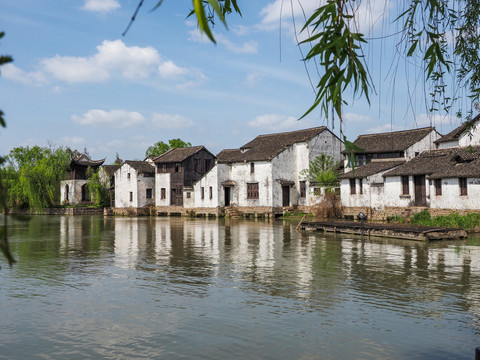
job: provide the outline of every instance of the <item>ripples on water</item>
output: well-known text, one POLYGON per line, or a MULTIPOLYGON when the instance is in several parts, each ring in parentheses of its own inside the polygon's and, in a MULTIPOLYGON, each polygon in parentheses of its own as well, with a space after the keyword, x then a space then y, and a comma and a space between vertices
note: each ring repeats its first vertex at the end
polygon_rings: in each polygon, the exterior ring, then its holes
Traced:
POLYGON ((475 347, 480 346, 480 246, 477 240, 427 244, 402 241, 345 237, 295 231, 296 224, 281 222, 156 218, 39 217, 27 222, 13 222, 9 230, 12 249, 18 262, 11 270, 5 267, 0 271, 0 359, 254 359, 473 359, 475 347))

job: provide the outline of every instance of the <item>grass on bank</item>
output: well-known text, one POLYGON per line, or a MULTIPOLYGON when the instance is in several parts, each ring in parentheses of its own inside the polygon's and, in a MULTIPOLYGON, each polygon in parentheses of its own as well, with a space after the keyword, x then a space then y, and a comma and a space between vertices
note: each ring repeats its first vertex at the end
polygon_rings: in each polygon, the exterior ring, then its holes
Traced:
POLYGON ((396 215, 392 216, 387 219, 388 222, 397 223, 409 223, 413 225, 427 226, 448 227, 461 228, 467 230, 480 226, 480 213, 472 213, 464 215, 459 215, 456 211, 448 215, 441 215, 432 217, 430 213, 426 210, 414 214, 408 218, 407 218, 396 215))

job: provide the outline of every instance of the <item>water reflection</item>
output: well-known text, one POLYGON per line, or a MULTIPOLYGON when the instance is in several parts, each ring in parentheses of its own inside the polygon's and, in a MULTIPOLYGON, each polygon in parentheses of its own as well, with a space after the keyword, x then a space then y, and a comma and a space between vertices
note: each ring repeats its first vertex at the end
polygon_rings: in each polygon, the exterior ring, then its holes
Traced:
MULTIPOLYGON (((13 269, 0 272, 2 283, 0 300, 11 308, 2 316, 7 329, 20 324, 20 332, 6 334, 5 328, 0 333, 11 355, 19 340, 28 341, 39 331, 46 331, 40 342, 44 358, 53 358, 47 350, 60 341, 75 355, 85 354, 77 346, 90 349, 86 355, 94 357, 188 358, 192 350, 202 358, 317 358, 321 352, 323 358, 433 358, 430 353, 433 349, 437 358, 471 358, 480 329, 480 246, 465 241, 430 243, 329 236, 316 232, 296 232, 295 224, 284 222, 166 218, 38 217, 27 223, 13 223, 10 233, 12 248, 19 262, 13 269), (54 321, 48 315, 53 313, 59 318, 54 321), (98 340, 90 341, 92 332, 98 340)), ((23 358, 33 358, 24 348, 23 358)), ((66 349, 55 354, 60 356, 68 354, 66 349)))

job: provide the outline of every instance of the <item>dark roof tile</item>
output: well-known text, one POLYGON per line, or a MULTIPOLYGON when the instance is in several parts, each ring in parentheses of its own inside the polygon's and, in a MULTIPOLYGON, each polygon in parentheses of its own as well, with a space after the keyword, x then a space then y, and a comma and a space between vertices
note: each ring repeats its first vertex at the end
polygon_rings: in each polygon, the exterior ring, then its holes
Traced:
POLYGON ((154 161, 156 163, 179 163, 192 156, 203 149, 208 150, 203 146, 192 146, 194 147, 178 148, 174 148, 155 158, 154 161))
POLYGON ((341 179, 346 179, 355 178, 359 179, 368 177, 375 174, 388 170, 401 165, 406 161, 402 160, 398 160, 396 161, 373 161, 366 164, 362 166, 358 167, 351 171, 347 173, 342 174, 338 177, 341 179))
POLYGON ((230 149, 221 151, 217 156, 218 162, 239 162, 262 161, 269 161, 286 149, 295 143, 304 142, 309 140, 326 130, 328 128, 324 127, 319 127, 295 131, 263 135, 258 136, 254 139, 243 146, 239 149, 230 149))
POLYGON ((409 130, 361 135, 354 141, 354 144, 364 151, 355 151, 355 153, 380 153, 399 152, 404 151, 414 144, 422 139, 432 131, 436 130, 432 127, 409 130))

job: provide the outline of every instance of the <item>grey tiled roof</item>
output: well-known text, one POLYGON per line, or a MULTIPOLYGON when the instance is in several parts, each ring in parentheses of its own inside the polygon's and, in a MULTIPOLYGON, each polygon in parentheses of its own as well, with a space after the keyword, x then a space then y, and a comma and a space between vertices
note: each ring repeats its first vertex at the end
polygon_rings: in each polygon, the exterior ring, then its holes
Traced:
POLYGON ((408 148, 428 135, 430 132, 436 130, 432 127, 409 130, 361 135, 354 141, 354 144, 364 151, 354 152, 356 153, 384 153, 405 151, 408 148))
POLYGON ((218 162, 238 162, 261 161, 269 161, 286 149, 295 143, 306 142, 326 130, 325 126, 289 132, 261 135, 246 144, 239 149, 229 149, 221 151, 217 156, 218 162))
POLYGON ((418 156, 402 165, 384 174, 385 177, 389 176, 418 175, 427 175, 431 179, 435 179, 459 177, 480 177, 480 146, 474 147, 452 148, 439 150, 425 151, 418 156))
POLYGON ((396 161, 373 161, 366 164, 358 167, 351 171, 347 173, 342 174, 338 177, 341 179, 346 179, 355 178, 359 179, 367 177, 378 173, 384 171, 391 169, 395 167, 403 164, 406 160, 398 160, 396 161))
POLYGON ((174 148, 155 158, 154 161, 156 163, 179 163, 203 149, 208 150, 203 146, 192 146, 194 147, 180 148, 174 148))
POLYGON ((139 172, 144 173, 155 173, 155 167, 149 163, 145 161, 132 161, 128 160, 124 162, 129 165, 134 169, 139 172))

